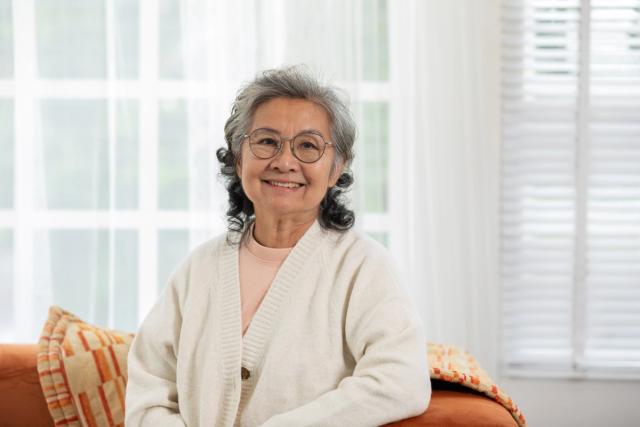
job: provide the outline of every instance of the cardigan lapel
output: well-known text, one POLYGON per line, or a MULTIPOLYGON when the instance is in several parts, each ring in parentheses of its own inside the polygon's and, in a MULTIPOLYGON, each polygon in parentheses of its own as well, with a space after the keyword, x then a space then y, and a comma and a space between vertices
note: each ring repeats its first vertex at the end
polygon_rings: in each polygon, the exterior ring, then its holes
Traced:
POLYGON ((218 275, 220 287, 220 293, 212 303, 219 314, 218 318, 220 323, 218 339, 222 358, 224 390, 223 407, 226 411, 221 415, 220 426, 233 426, 238 407, 240 388, 236 386, 240 378, 242 350, 241 306, 238 282, 238 267, 237 248, 224 241, 218 255, 218 275))
POLYGON ((224 243, 219 257, 219 275, 221 287, 221 293, 216 305, 220 314, 221 332, 219 338, 223 356, 225 392, 225 403, 226 413, 222 415, 221 425, 238 425, 238 417, 250 394, 255 378, 250 376, 242 381, 240 389, 234 385, 240 380, 243 368, 251 373, 258 364, 279 317, 282 304, 304 265, 311 260, 314 252, 318 250, 326 233, 316 221, 297 243, 284 262, 254 316, 244 337, 242 335, 242 321, 239 276, 239 246, 224 243), (240 393, 239 400, 236 393, 240 393))
POLYGON ((257 365, 263 353, 265 344, 269 340, 280 313, 282 304, 304 265, 312 259, 313 253, 320 247, 321 240, 325 232, 316 221, 306 232, 293 248, 283 263, 263 300, 255 314, 243 339, 242 366, 251 371, 257 365))

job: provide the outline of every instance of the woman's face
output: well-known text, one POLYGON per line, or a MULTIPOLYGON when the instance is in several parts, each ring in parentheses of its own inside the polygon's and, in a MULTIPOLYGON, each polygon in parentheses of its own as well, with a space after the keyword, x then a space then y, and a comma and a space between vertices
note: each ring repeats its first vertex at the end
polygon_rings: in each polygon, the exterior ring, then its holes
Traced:
POLYGON ((260 105, 256 110, 248 134, 257 129, 269 128, 277 132, 286 139, 279 153, 271 159, 259 159, 251 152, 248 138, 242 144, 240 161, 237 167, 237 172, 240 177, 245 194, 253 203, 256 216, 267 215, 276 217, 291 216, 304 220, 307 215, 310 220, 317 217, 320 203, 329 188, 334 185, 343 170, 341 166, 331 170, 335 154, 333 146, 327 146, 321 158, 313 163, 303 163, 292 154, 289 139, 304 131, 314 131, 320 133, 326 141, 330 140, 330 122, 327 112, 320 106, 308 100, 284 98, 275 98, 260 105))

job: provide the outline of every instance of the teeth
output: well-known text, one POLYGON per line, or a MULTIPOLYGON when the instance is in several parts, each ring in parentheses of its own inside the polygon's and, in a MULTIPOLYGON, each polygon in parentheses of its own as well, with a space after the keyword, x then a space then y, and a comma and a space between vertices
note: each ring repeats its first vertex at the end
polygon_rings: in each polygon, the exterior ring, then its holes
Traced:
POLYGON ((270 181, 270 184, 276 186, 288 188, 295 188, 300 187, 300 184, 296 183, 288 183, 276 182, 270 181))

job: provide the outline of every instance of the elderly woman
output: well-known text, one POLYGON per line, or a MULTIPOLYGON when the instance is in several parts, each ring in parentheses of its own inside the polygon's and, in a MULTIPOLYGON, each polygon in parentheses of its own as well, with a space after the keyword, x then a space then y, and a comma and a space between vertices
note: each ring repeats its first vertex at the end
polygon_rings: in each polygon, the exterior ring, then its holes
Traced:
POLYGON ((196 249, 173 274, 162 295, 141 326, 129 353, 126 424, 132 426, 375 426, 423 413, 429 402, 430 386, 422 327, 416 313, 393 271, 389 255, 380 245, 353 229, 354 215, 344 204, 341 195, 353 182, 347 168, 352 160, 355 126, 346 105, 333 88, 323 86, 299 68, 266 71, 239 92, 225 126, 226 149, 217 151, 229 195, 228 232, 196 249))

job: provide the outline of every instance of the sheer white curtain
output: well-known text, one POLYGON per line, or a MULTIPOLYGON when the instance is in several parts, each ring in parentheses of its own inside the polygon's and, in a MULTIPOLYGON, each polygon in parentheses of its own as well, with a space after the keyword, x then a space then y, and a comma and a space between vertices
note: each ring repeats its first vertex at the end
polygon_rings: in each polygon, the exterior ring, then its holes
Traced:
POLYGON ((391 19, 392 84, 394 88, 393 143, 398 153, 391 185, 397 191, 393 219, 399 238, 395 252, 402 254, 409 285, 422 314, 429 340, 457 345, 470 351, 490 373, 495 373, 497 365, 499 290, 498 258, 499 160, 499 1, 476 1, 456 0, 428 2, 416 1, 393 6, 391 19))

